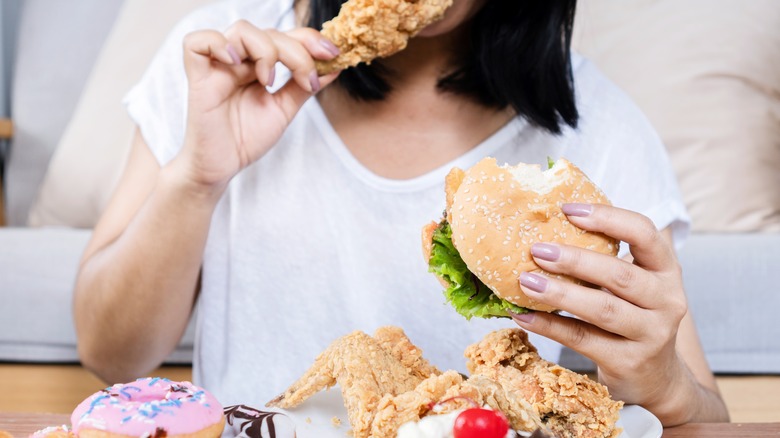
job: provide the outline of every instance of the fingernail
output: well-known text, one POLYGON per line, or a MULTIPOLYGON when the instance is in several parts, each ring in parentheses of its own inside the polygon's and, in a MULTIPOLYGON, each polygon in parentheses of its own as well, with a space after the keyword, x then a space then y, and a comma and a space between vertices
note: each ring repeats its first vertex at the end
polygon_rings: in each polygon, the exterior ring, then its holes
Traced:
POLYGON ((235 65, 239 65, 243 62, 239 56, 236 51, 232 46, 233 45, 227 44, 226 49, 232 60, 235 65))
POLYGON ((585 217, 591 215, 593 210, 593 204, 575 203, 568 203, 562 205, 562 212, 568 216, 574 216, 585 217))
POLYGON ((311 72, 309 76, 311 87, 311 91, 312 93, 316 93, 320 90, 321 86, 317 72, 316 73, 316 70, 311 72))
POLYGON ((320 39, 319 40, 319 44, 323 47, 333 56, 338 56, 340 53, 340 49, 330 41, 328 39, 322 38, 320 39))
POLYGON ((522 323, 528 324, 532 323, 535 317, 535 313, 533 312, 523 313, 519 313, 509 312, 509 313, 514 320, 519 322, 522 323))
POLYGON ((554 262, 558 260, 560 256, 560 248, 556 245, 549 244, 545 243, 537 243, 531 246, 531 252, 534 257, 544 260, 554 262))
POLYGON ((276 66, 272 67, 268 77, 267 85, 268 87, 272 87, 274 83, 275 79, 275 75, 276 71, 275 67, 276 66))
POLYGON ((540 275, 531 273, 524 272, 520 274, 520 284, 525 287, 532 290, 540 293, 545 291, 548 283, 547 279, 540 275))

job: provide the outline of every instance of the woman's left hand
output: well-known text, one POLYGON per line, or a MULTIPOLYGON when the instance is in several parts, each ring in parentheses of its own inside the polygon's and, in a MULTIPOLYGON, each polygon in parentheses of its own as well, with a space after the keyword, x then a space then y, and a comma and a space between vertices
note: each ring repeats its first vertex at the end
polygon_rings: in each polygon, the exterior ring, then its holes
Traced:
MULTIPOLYGON (((676 389, 696 383, 693 376, 677 353, 675 346, 680 324, 688 309, 680 267, 672 245, 647 217, 634 212, 606 205, 590 204, 566 204, 564 210, 572 224, 586 230, 603 233, 628 244, 634 263, 619 258, 576 247, 549 243, 534 244, 532 253, 537 264, 547 272, 566 274, 596 286, 588 287, 528 273, 521 274, 520 281, 524 292, 532 299, 570 313, 574 318, 556 314, 536 312, 514 317, 521 327, 557 341, 593 360, 598 366, 599 378, 609 389, 614 398, 644 406, 660 417, 666 415, 666 410, 679 404, 669 399, 677 396, 676 389)), ((675 423, 675 419, 670 417, 665 423, 675 423)), ((671 417, 680 413, 668 412, 671 417)))

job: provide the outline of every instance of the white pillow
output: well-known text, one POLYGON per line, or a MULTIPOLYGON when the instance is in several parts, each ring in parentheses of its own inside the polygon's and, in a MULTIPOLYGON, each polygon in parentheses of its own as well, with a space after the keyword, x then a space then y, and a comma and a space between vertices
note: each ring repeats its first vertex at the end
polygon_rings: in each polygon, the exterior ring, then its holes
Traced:
POLYGON ((139 79, 167 34, 179 19, 192 10, 215 0, 126 0, 96 62, 77 106, 52 158, 37 198, 30 212, 29 226, 64 226, 90 228, 94 226, 110 197, 121 173, 130 148, 134 128, 121 103, 122 97, 139 79))
POLYGON ((647 115, 665 141, 696 231, 711 232, 780 231, 780 10, 777 0, 658 0, 654 1, 582 0, 579 5, 575 27, 575 48, 593 61, 609 77, 629 94, 647 115))

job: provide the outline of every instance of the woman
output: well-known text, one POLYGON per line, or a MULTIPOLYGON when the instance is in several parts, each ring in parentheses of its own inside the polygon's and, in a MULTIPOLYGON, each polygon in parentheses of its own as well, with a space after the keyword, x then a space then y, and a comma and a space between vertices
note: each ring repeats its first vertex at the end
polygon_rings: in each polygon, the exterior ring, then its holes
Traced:
MULTIPOLYGON (((518 280, 535 299, 568 311, 579 319, 543 314, 516 317, 518 325, 580 351, 598 362, 600 378, 617 398, 646 406, 666 424, 728 419, 688 313, 672 240, 685 232, 686 216, 661 144, 641 114, 586 61, 569 55, 569 44, 575 2, 517 2, 513 0, 455 0, 445 17, 422 31, 403 52, 367 66, 320 78, 315 74, 314 59, 331 60, 339 50, 303 22, 315 28, 338 12, 339 0, 313 0, 292 5, 285 1, 235 0, 215 4, 188 17, 173 32, 139 85, 130 92, 125 103, 138 128, 126 171, 85 252, 78 279, 74 308, 82 362, 108 381, 124 381, 157 367, 179 340, 197 300, 199 308, 194 373, 196 381, 210 389, 225 403, 264 403, 291 383, 333 339, 355 329, 368 331, 385 324, 400 325, 437 367, 463 369, 462 349, 507 321, 466 321, 443 304, 440 289, 420 258, 418 230, 443 209, 443 176, 452 166, 467 167, 488 154, 506 162, 543 162, 546 156, 565 156, 589 173, 619 208, 573 204, 566 208, 572 222, 583 228, 604 232, 630 244, 635 264, 561 246, 536 246, 534 255, 545 270, 575 275, 612 292, 580 288, 522 276, 518 280)), ((534 339, 544 356, 555 356, 556 345, 540 337, 534 339)))

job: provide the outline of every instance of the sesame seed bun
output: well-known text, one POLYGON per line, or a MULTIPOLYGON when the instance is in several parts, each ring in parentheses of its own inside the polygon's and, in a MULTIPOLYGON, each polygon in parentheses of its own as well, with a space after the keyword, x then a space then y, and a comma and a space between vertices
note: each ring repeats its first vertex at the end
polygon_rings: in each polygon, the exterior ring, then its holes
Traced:
POLYGON ((538 242, 551 242, 577 246, 606 254, 617 255, 619 242, 602 234, 588 232, 572 225, 561 209, 562 204, 573 202, 611 204, 603 192, 577 167, 565 159, 560 159, 548 170, 542 171, 539 165, 519 164, 515 166, 498 166, 494 158, 485 158, 468 170, 452 169, 445 182, 447 195, 446 217, 452 229, 452 241, 469 270, 473 273, 499 297, 519 306, 534 310, 551 311, 555 309, 533 301, 521 291, 518 278, 522 272, 531 272, 579 283, 575 278, 545 272, 535 263, 530 252, 531 246, 538 242))

